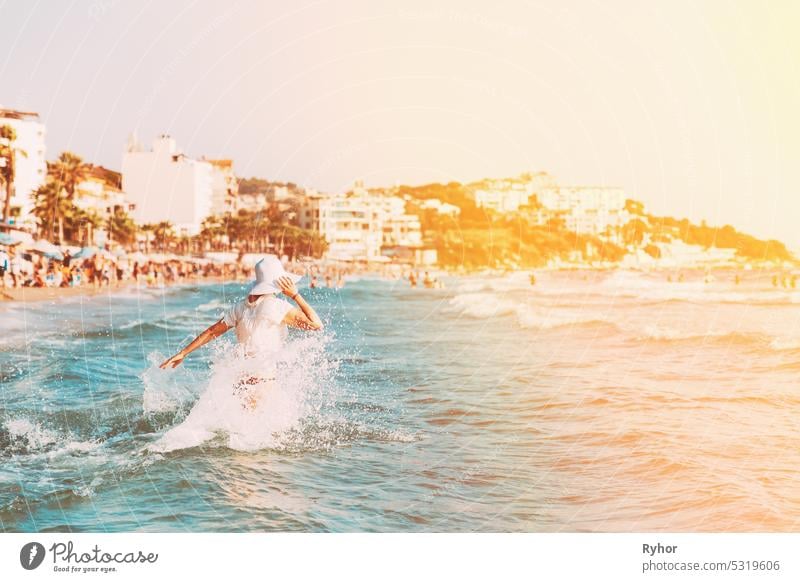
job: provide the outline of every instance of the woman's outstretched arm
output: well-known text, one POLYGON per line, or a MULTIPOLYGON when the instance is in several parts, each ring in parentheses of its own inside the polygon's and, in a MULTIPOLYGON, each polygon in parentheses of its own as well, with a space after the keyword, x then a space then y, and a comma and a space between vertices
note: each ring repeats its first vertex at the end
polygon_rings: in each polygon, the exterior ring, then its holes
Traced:
POLYGON ((181 364, 185 357, 195 350, 201 347, 212 340, 226 332, 231 327, 221 319, 200 334, 187 346, 161 364, 160 368, 164 369, 168 367, 174 368, 181 364))
POLYGON ((305 300, 299 293, 293 281, 287 277, 281 277, 276 281, 278 286, 282 292, 295 301, 299 308, 292 309, 285 316, 283 322, 290 326, 302 329, 314 331, 318 331, 323 329, 323 324, 316 312, 305 300))

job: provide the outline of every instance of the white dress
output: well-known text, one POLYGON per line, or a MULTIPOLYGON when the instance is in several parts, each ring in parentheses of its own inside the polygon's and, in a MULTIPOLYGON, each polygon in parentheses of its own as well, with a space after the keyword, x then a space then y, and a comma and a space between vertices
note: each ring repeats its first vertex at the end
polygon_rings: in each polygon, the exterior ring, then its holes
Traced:
POLYGON ((242 399, 242 407, 251 408, 255 406, 263 389, 275 381, 277 356, 285 342, 288 332, 283 320, 292 307, 289 303, 272 295, 261 295, 254 303, 245 298, 229 308, 222 317, 223 322, 234 328, 243 358, 248 362, 233 389, 233 394, 242 399))

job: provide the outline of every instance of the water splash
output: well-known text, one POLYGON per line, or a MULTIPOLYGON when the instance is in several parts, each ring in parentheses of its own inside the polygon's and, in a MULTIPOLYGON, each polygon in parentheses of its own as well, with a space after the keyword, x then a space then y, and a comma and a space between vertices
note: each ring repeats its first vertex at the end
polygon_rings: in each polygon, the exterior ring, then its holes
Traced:
MULTIPOLYGON (((324 349, 329 337, 322 335, 301 337, 265 358, 245 358, 239 346, 222 343, 217 347, 212 358, 211 375, 206 387, 184 419, 170 429, 147 449, 152 452, 164 453, 199 446, 220 437, 225 446, 237 450, 249 451, 282 446, 280 435, 299 427, 303 418, 322 414, 327 400, 333 398, 336 362, 325 357, 324 349)), ((174 371, 159 371, 155 365, 161 355, 154 354, 150 359, 151 367, 144 373, 145 383, 144 409, 152 413, 167 410, 178 410, 192 391, 173 376, 174 371)))

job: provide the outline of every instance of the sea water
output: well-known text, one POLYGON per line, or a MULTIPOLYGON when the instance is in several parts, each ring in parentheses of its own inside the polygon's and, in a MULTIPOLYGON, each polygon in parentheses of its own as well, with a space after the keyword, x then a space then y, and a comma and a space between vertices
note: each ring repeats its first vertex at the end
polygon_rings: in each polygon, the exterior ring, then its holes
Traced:
POLYGON ((0 531, 798 531, 800 431, 797 427, 800 338, 800 291, 772 286, 770 273, 720 274, 708 284, 700 274, 679 282, 666 274, 619 272, 540 273, 532 287, 526 273, 445 278, 446 289, 411 289, 406 282, 352 278, 343 289, 304 290, 327 324, 323 333, 293 332, 279 357, 277 380, 255 411, 234 398, 231 387, 243 369, 230 333, 195 353, 175 370, 160 370, 157 365, 217 319, 224 308, 243 294, 242 285, 189 285, 160 289, 126 290, 50 303, 5 304, 0 307, 0 531))

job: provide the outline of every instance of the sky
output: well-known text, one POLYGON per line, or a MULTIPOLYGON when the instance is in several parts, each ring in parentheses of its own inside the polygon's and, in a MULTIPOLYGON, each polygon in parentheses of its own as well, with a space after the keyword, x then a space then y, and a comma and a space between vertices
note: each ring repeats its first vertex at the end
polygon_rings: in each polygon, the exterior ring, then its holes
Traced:
POLYGON ((357 178, 371 186, 471 180, 547 170, 563 185, 618 185, 652 212, 723 224, 800 248, 800 45, 795 28, 800 19, 800 2, 743 0, 647 2, 635 0, 599 1, 343 0, 309 1, 0 0, 0 106, 39 112, 46 124, 48 158, 70 149, 90 161, 118 170, 128 136, 133 132, 148 145, 157 134, 169 133, 189 156, 233 159, 236 174, 292 182, 330 192, 346 191, 357 178))

